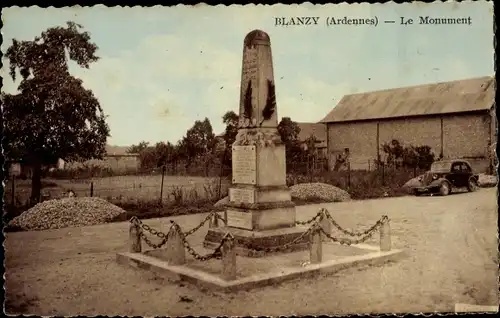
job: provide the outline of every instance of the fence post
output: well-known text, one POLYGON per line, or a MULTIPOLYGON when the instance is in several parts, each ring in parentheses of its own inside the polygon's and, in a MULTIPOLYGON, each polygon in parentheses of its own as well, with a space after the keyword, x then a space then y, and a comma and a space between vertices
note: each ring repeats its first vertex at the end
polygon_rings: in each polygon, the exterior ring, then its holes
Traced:
POLYGON ((90 190, 90 197, 93 197, 94 187, 93 181, 91 181, 90 190))
POLYGON ((176 226, 172 227, 168 234, 168 238, 166 250, 166 257, 169 263, 173 265, 183 265, 186 261, 185 250, 181 236, 181 232, 180 234, 181 229, 178 225, 174 225, 176 226))
MULTIPOLYGON (((325 211, 322 211, 322 213, 320 221, 320 225, 324 232, 331 234, 332 230, 331 225, 332 227, 332 225, 329 219, 327 218, 326 213, 325 211)), ((322 241, 327 241, 330 239, 323 233, 321 233, 322 241)))
POLYGON ((141 230, 139 226, 140 225, 135 222, 131 222, 129 230, 129 246, 130 252, 135 253, 140 253, 142 249, 141 242, 140 232, 141 230))
POLYGON ((368 172, 371 172, 371 164, 369 159, 368 162, 368 172))
POLYGON ((380 228, 380 251, 384 251, 384 252, 392 250, 391 249, 391 241, 390 224, 389 219, 386 219, 383 223, 380 228))
POLYGON ((381 164, 382 168, 382 185, 385 186, 385 164, 384 162, 381 164))
POLYGON ((16 176, 12 175, 12 196, 11 201, 12 199, 12 205, 15 206, 15 177, 16 176))
POLYGON ((225 280, 232 280, 236 279, 236 252, 234 244, 234 238, 229 232, 223 238, 224 242, 221 248, 222 258, 222 275, 225 280))
POLYGON ((160 205, 162 205, 163 189, 164 183, 164 179, 166 168, 165 170, 165 165, 163 165, 162 168, 161 186, 160 192, 160 196, 159 201, 160 205))
POLYGON ((321 262, 322 260, 322 246, 321 231, 317 227, 312 230, 310 237, 310 264, 316 264, 321 262))
POLYGON ((350 166, 350 162, 349 160, 347 164, 348 166, 347 165, 348 171, 348 189, 350 189, 351 183, 351 171, 350 166))

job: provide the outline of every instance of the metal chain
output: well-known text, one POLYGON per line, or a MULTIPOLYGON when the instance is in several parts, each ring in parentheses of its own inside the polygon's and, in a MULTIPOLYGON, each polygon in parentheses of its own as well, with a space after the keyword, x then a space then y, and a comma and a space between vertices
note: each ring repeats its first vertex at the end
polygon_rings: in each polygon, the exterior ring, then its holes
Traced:
POLYGON ((190 235, 191 235, 197 231, 202 227, 204 226, 204 224, 212 218, 214 213, 216 214, 216 212, 211 212, 199 225, 192 229, 184 233, 184 234, 186 237, 190 235))
POLYGON ((223 256, 222 255, 221 249, 227 238, 223 238, 223 239, 217 248, 211 253, 205 255, 201 255, 194 250, 190 245, 186 238, 186 235, 181 231, 180 226, 175 223, 174 224, 173 226, 176 226, 181 238, 183 245, 190 255, 197 260, 202 261, 207 261, 211 259, 219 259, 223 256))
POLYGON ((135 216, 131 218, 130 222, 134 224, 140 226, 141 230, 139 234, 141 238, 145 241, 147 245, 151 247, 156 249, 161 247, 167 243, 169 236, 170 231, 166 234, 160 231, 158 231, 152 228, 146 224, 143 223, 135 216), (157 244, 153 243, 144 233, 144 231, 146 231, 157 237, 161 239, 161 242, 157 244))
POLYGON ((216 215, 216 218, 220 220, 227 226, 227 222, 225 218, 221 217, 218 213, 214 214, 216 215))
POLYGON ((388 217, 384 215, 381 219, 376 222, 373 226, 363 231, 355 232, 347 230, 341 227, 325 209, 325 214, 328 219, 333 225, 335 227, 340 231, 345 234, 351 236, 362 236, 374 231, 388 221, 388 217))
POLYGON ((307 225, 312 223, 318 220, 321 216, 323 209, 321 209, 314 217, 309 220, 305 221, 296 221, 295 224, 300 225, 307 225))
POLYGON ((372 237, 375 232, 374 230, 368 233, 364 236, 356 240, 347 239, 343 238, 336 238, 332 236, 331 235, 331 234, 326 232, 320 225, 319 229, 326 237, 335 242, 337 242, 343 245, 354 245, 362 243, 366 241, 372 237))

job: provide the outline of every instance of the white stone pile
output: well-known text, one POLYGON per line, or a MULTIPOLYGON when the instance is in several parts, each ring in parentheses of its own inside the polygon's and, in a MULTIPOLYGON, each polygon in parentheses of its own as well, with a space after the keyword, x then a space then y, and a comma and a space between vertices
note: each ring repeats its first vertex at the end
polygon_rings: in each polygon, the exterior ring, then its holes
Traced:
POLYGON ((36 205, 12 220, 9 225, 17 227, 24 230, 39 230, 54 229, 68 227, 76 227, 100 224, 108 222, 119 215, 127 212, 115 205, 114 205, 103 199, 94 197, 74 197, 70 198, 57 199, 45 201, 36 205))
POLYGON ((297 184, 290 187, 292 198, 295 199, 306 200, 315 198, 327 202, 342 202, 351 200, 349 193, 337 187, 328 184, 322 183, 300 183, 302 184, 297 184))
MULTIPOLYGON (((292 200, 297 199, 305 201, 313 199, 318 199, 327 202, 342 202, 351 200, 349 193, 337 187, 328 184, 322 183, 300 183, 302 184, 297 184, 290 187, 291 194, 292 200)), ((229 198, 226 196, 213 205, 216 207, 222 207, 229 202, 229 198)))

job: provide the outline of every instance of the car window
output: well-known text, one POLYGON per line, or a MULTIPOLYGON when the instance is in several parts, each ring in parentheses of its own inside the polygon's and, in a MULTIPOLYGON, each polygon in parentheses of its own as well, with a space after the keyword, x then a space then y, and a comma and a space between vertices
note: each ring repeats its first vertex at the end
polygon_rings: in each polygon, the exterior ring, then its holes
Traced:
POLYGON ((455 163, 452 165, 452 169, 451 170, 455 172, 459 171, 461 170, 460 163, 455 163))
POLYGON ((462 170, 465 172, 470 172, 471 170, 471 169, 467 163, 462 163, 462 170))

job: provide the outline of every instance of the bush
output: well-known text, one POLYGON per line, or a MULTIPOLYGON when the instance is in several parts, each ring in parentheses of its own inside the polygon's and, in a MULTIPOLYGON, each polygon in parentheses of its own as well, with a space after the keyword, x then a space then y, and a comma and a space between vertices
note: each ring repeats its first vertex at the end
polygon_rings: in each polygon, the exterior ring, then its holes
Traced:
MULTIPOLYGON (((398 140, 393 140, 389 143, 385 143, 381 145, 382 150, 387 154, 387 159, 385 163, 382 163, 391 167, 419 168, 420 169, 429 169, 431 165, 435 161, 435 156, 431 149, 431 147, 426 145, 418 146, 409 145, 404 147, 398 140)), ((377 161, 381 164, 380 160, 377 161)))

